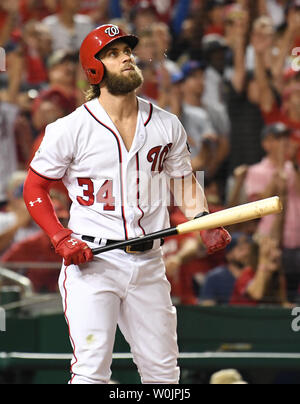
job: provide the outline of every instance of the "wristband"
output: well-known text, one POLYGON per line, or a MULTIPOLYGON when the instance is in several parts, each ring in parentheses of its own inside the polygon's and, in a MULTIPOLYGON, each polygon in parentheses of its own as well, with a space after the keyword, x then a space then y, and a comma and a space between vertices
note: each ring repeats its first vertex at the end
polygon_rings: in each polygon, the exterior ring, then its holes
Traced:
POLYGON ((57 233, 53 236, 51 237, 51 241, 54 247, 55 247, 56 249, 60 242, 69 237, 70 237, 73 232, 69 229, 63 229, 57 233))

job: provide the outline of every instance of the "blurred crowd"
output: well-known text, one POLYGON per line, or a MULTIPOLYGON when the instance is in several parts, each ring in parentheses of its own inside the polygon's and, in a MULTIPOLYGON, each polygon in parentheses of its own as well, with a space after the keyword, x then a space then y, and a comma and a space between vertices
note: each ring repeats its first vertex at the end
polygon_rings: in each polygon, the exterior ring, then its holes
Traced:
MULTIPOLYGON (((280 305, 288 307, 299 303, 300 271, 300 121, 300 0, 68 0, 0 0, 0 37, 1 57, 5 59, 5 68, 0 73, 0 257, 3 267, 20 262, 17 270, 31 279, 36 292, 56 292, 58 270, 48 269, 46 264, 60 261, 47 238, 32 221, 23 203, 22 192, 27 169, 43 138, 46 125, 70 113, 84 102, 88 84, 79 63, 78 54, 81 42, 94 27, 106 23, 113 23, 140 37, 135 53, 136 60, 144 75, 144 84, 138 91, 138 95, 177 115, 186 129, 194 171, 205 171, 205 189, 211 212, 276 195, 280 196, 284 205, 283 213, 229 228, 234 239, 226 250, 210 256, 206 254, 198 234, 191 234, 167 239, 163 248, 168 278, 172 287, 172 296, 175 303, 194 305, 280 305)), ((67 224, 69 201, 62 184, 56 183, 51 195, 59 219, 67 224)), ((171 207, 170 212, 172 226, 187 220, 177 208, 171 207)))

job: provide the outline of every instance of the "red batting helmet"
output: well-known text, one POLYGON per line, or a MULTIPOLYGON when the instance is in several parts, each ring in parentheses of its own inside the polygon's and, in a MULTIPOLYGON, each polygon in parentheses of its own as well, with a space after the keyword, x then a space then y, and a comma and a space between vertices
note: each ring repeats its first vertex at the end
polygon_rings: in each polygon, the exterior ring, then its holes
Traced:
POLYGON ((103 25, 98 27, 89 33, 82 43, 80 50, 80 60, 83 68, 87 76, 89 83, 94 85, 98 84, 102 81, 104 74, 104 65, 96 56, 105 46, 118 39, 122 39, 127 42, 132 49, 134 49, 138 43, 139 39, 135 36, 126 34, 122 29, 115 25, 107 24, 109 25, 103 25))

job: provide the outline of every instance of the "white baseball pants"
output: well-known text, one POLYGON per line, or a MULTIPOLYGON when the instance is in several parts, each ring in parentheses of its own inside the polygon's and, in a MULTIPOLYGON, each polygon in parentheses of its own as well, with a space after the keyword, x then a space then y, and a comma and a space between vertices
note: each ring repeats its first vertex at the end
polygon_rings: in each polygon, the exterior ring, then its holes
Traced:
POLYGON ((112 355, 117 324, 129 344, 141 378, 142 383, 169 384, 177 384, 179 380, 179 369, 177 365, 178 352, 176 328, 177 324, 175 307, 171 306, 170 287, 165 275, 165 270, 160 248, 143 254, 128 254, 121 250, 116 250, 99 255, 93 262, 80 266, 63 267, 60 275, 59 284, 64 306, 65 316, 69 328, 70 338, 73 348, 73 356, 71 369, 72 375, 71 384, 101 384, 110 382, 112 355))

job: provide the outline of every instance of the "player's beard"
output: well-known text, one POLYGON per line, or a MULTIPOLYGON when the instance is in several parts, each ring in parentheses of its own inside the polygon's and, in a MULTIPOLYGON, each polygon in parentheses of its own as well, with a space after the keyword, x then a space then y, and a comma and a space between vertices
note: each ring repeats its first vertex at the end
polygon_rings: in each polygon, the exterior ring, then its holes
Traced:
POLYGON ((141 70, 136 66, 134 66, 134 70, 130 71, 127 76, 120 74, 116 74, 106 71, 105 80, 105 84, 109 93, 116 96, 129 94, 138 88, 143 84, 143 78, 141 70))

